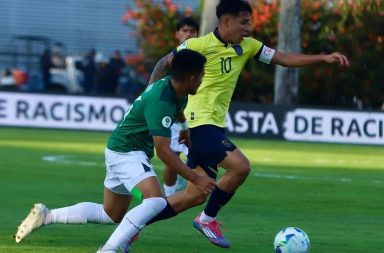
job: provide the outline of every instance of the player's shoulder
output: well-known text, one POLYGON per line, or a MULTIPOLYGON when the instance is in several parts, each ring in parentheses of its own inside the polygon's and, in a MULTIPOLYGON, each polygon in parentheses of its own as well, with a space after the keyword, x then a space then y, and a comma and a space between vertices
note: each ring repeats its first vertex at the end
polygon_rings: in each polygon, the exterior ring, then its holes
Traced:
POLYGON ((260 41, 252 37, 244 37, 244 38, 241 44, 246 45, 256 46, 260 46, 264 44, 260 41))
POLYGON ((260 41, 252 37, 245 37, 241 43, 242 44, 240 44, 243 50, 245 56, 246 54, 248 57, 252 57, 258 53, 256 52, 259 52, 263 46, 263 43, 260 41))
POLYGON ((188 39, 178 46, 178 50, 185 49, 190 49, 194 50, 201 51, 205 46, 210 44, 212 40, 212 33, 209 33, 209 34, 198 37, 188 39))
POLYGON ((163 91, 167 84, 168 77, 163 77, 165 78, 162 78, 149 85, 142 94, 141 97, 147 99, 152 100, 157 97, 158 98, 163 91))

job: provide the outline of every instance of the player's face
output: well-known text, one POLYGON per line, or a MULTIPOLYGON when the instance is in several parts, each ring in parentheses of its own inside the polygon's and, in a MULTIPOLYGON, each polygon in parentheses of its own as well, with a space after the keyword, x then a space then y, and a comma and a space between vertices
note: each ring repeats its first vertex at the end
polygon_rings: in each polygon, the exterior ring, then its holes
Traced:
POLYGON ((191 76, 189 90, 188 94, 193 95, 195 95, 196 94, 198 89, 202 82, 203 77, 205 73, 204 69, 200 74, 198 74, 191 76))
POLYGON ((230 43, 231 42, 235 44, 239 44, 243 39, 243 38, 248 36, 251 28, 251 17, 250 13, 246 12, 242 12, 237 16, 230 16, 229 19, 227 29, 228 27, 228 33, 231 39, 230 43))
POLYGON ((180 43, 181 43, 187 40, 188 39, 197 37, 197 30, 190 26, 186 25, 182 27, 176 32, 176 36, 180 43))

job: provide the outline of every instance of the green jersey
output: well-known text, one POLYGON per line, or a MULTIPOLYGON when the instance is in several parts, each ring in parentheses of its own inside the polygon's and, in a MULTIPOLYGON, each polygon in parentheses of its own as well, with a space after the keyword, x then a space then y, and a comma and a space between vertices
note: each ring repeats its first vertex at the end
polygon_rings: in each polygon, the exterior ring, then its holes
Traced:
POLYGON ((226 44, 216 30, 204 36, 197 38, 191 38, 180 45, 176 50, 189 49, 194 50, 207 57, 207 61, 205 68, 205 75, 196 95, 189 97, 188 104, 185 111, 185 115, 191 128, 202 125, 215 125, 221 127, 225 127, 226 114, 239 76, 241 71, 248 60, 254 58, 266 63, 269 63, 273 55, 273 50, 266 48, 260 41, 246 36, 239 45, 226 44))
POLYGON ((146 153, 149 158, 153 158, 154 150, 153 136, 158 136, 171 137, 171 133, 170 126, 176 121, 178 116, 183 110, 187 103, 187 98, 179 100, 171 83, 170 77, 168 76, 150 85, 133 103, 126 113, 124 117, 112 133, 108 141, 107 148, 111 150, 119 152, 142 151, 146 153))

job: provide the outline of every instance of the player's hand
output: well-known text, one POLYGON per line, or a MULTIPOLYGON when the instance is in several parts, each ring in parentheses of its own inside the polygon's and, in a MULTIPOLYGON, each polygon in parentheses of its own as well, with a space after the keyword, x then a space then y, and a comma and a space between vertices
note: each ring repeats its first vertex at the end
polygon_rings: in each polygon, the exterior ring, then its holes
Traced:
POLYGON ((179 132, 179 136, 178 143, 181 144, 185 144, 189 149, 191 146, 190 133, 189 129, 185 130, 180 130, 179 132))
POLYGON ((207 176, 203 176, 197 175, 196 180, 193 181, 195 182, 192 182, 198 190, 202 192, 207 195, 211 193, 215 188, 216 184, 215 180, 207 176))
POLYGON ((340 53, 336 52, 325 56, 325 60, 326 62, 331 64, 335 63, 339 63, 340 66, 345 67, 349 67, 349 62, 346 56, 340 53))

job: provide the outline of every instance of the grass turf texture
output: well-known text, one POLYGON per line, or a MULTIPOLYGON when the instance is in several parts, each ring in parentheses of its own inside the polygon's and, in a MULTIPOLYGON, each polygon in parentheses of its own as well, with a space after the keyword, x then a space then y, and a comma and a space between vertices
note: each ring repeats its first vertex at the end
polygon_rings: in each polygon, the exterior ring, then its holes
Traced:
MULTIPOLYGON (((305 230, 310 237, 312 253, 369 253, 383 252, 384 230, 383 200, 384 188, 384 148, 379 146, 361 146, 233 139, 252 162, 252 172, 233 199, 220 213, 219 219, 225 223, 224 233, 232 243, 231 249, 224 251, 238 253, 273 252, 273 240, 276 233, 284 226, 297 226, 305 230)), ((62 207, 84 201, 101 202, 104 176, 103 151, 109 133, 7 128, 0 128, 0 201, 1 205, 0 226, 0 252, 14 253, 19 252, 74 252, 78 253, 93 252, 108 238, 115 226, 90 224, 82 225, 66 225, 56 224, 45 227, 27 237, 22 243, 16 244, 12 238, 17 226, 26 215, 34 202, 43 202, 50 208, 62 207)), ((154 224, 145 229, 138 242, 134 244, 133 253, 216 253, 224 250, 212 245, 192 228, 192 221, 203 207, 198 207, 189 210, 172 219, 154 224)), ((162 177, 161 164, 157 158, 153 160, 158 173, 162 177)))

